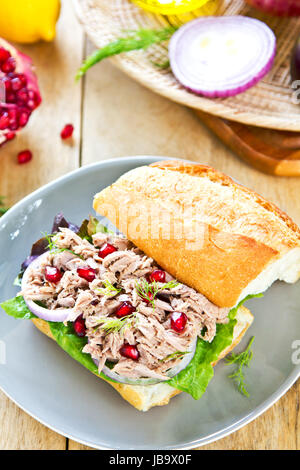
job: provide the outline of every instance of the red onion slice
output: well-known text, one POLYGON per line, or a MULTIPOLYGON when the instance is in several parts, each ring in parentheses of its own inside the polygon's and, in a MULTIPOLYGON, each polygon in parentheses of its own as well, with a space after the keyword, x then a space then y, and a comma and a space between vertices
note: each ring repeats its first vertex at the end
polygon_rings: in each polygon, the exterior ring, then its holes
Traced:
MULTIPOLYGON (((109 367, 105 366, 103 367, 102 372, 104 375, 113 380, 120 383, 134 385, 152 385, 164 382, 173 377, 186 368, 191 361, 195 353, 197 343, 197 339, 189 349, 189 353, 184 355, 179 363, 174 367, 167 372, 168 377, 164 381, 163 379, 147 378, 135 379, 122 376, 112 371, 109 367)), ((92 359, 98 368, 99 363, 96 359, 92 359)))
MULTIPOLYGON (((68 309, 55 309, 53 310, 47 309, 36 304, 34 301, 26 299, 25 295, 24 298, 25 302, 31 312, 39 318, 47 321, 56 322, 64 322, 72 312, 74 310, 70 308, 68 309)), ((31 262, 27 269, 25 271, 22 280, 22 290, 24 290, 26 286, 30 273, 38 268, 40 265, 49 254, 49 252, 46 252, 31 262)))
POLYGON ((172 37, 169 48, 170 63, 174 75, 181 84, 193 92, 212 98, 233 96, 246 90, 254 85, 265 76, 272 66, 276 51, 276 37, 270 28, 262 22, 252 18, 240 16, 226 16, 224 17, 213 17, 199 18, 181 27, 172 37))

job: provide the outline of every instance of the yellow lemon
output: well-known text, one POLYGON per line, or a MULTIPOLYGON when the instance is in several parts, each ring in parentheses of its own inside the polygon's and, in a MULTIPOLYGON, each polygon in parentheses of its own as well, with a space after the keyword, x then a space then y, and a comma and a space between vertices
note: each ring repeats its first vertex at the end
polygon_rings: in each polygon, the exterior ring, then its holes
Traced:
POLYGON ((8 40, 23 43, 32 43, 40 40, 51 41, 55 38, 55 25, 59 15, 60 9, 60 0, 0 0, 0 36, 8 40))
POLYGON ((202 7, 210 0, 133 0, 133 2, 137 4, 146 10, 156 13, 165 15, 169 15, 185 13, 202 7))

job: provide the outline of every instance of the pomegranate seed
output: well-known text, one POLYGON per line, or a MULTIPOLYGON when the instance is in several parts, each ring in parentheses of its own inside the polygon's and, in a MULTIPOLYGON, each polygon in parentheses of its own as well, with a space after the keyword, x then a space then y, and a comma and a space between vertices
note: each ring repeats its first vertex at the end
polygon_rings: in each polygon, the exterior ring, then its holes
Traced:
POLYGON ((6 61, 2 63, 0 67, 3 73, 5 73, 14 72, 16 68, 16 60, 13 58, 15 57, 9 57, 6 61))
POLYGON ((89 282, 91 282, 95 279, 96 275, 96 271, 92 268, 78 268, 77 271, 78 275, 89 282))
POLYGON ((7 112, 4 112, 0 117, 0 130, 3 130, 8 128, 9 124, 9 116, 7 112))
POLYGON ((105 243, 100 249, 98 254, 101 259, 102 257, 102 259, 116 251, 117 251, 117 248, 112 245, 108 243, 105 243))
POLYGON ((53 283, 58 283, 62 277, 62 274, 58 268, 51 266, 46 266, 45 269, 45 279, 50 282, 53 283))
POLYGON ((153 296, 152 292, 149 292, 145 295, 147 295, 147 298, 144 298, 143 296, 143 301, 147 304, 148 304, 153 301, 153 296))
POLYGON ((23 85, 22 86, 22 82, 18 77, 11 79, 11 86, 12 90, 17 91, 21 89, 23 85))
POLYGON ((28 92, 26 88, 20 88, 16 94, 16 98, 23 104, 28 102, 29 95, 28 97, 28 92))
POLYGON ((64 140, 69 138, 72 137, 74 129, 74 126, 72 124, 69 124, 65 125, 60 134, 62 139, 64 140))
POLYGON ((165 282, 165 278, 166 274, 163 270, 155 269, 149 276, 149 280, 152 282, 160 282, 164 283, 165 282))
POLYGON ((183 332, 183 331, 185 328, 187 321, 187 317, 184 313, 175 311, 171 314, 170 319, 171 317, 171 328, 175 331, 179 333, 183 332))
POLYGON ((25 74, 19 73, 20 74, 16 74, 16 78, 19 78, 20 82, 21 80, 22 86, 23 87, 25 87, 27 84, 27 78, 25 74))
POLYGON ((120 353, 122 356, 136 361, 139 357, 139 353, 136 346, 134 345, 125 344, 121 347, 120 352, 120 353))
POLYGON ((29 119, 30 115, 30 113, 26 110, 22 110, 19 116, 19 126, 23 127, 26 126, 27 123, 29 119))
POLYGON ((12 140, 14 139, 16 135, 15 132, 7 132, 5 135, 6 139, 8 140, 12 140))
MULTIPOLYGON (((19 153, 17 157, 18 159, 18 163, 20 164, 24 164, 29 162, 32 158, 32 152, 29 150, 24 150, 19 153)), ((54 269, 56 269, 55 267, 54 269)))
POLYGON ((5 76, 1 79, 1 81, 4 85, 6 90, 6 92, 11 90, 11 79, 9 77, 5 76))
POLYGON ((135 307, 129 301, 125 301, 118 307, 115 313, 115 315, 119 318, 121 318, 130 315, 135 311, 135 307))
POLYGON ((8 91, 6 95, 6 102, 9 103, 15 103, 16 99, 16 96, 14 92, 12 91, 8 91))
POLYGON ((82 315, 81 315, 74 321, 73 326, 73 327, 77 336, 81 337, 85 336, 86 332, 85 320, 84 320, 82 315))
POLYGON ((2 47, 0 47, 0 64, 1 64, 7 61, 11 56, 10 52, 4 48, 2 47))
POLYGON ((41 99, 40 95, 33 90, 28 90, 28 97, 27 106, 32 110, 39 106, 40 102, 41 104, 41 99))

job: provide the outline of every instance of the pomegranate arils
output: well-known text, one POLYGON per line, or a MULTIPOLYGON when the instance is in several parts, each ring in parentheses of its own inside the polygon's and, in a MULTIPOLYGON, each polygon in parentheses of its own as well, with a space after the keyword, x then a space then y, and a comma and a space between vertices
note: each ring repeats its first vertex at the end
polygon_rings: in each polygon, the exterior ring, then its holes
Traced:
POLYGON ((4 113, 0 115, 0 130, 3 130, 8 128, 9 122, 9 116, 7 112, 4 112, 4 113))
POLYGON ((17 91, 21 89, 23 86, 22 82, 18 77, 11 79, 11 87, 13 91, 17 91))
POLYGON ((4 84, 6 91, 6 92, 11 90, 11 79, 7 76, 5 76, 1 78, 1 82, 4 84))
MULTIPOLYGON (((24 164, 29 162, 32 158, 32 152, 29 150, 25 150, 20 152, 19 153, 17 157, 19 165, 20 164, 24 164)), ((11 140, 10 138, 9 140, 11 140)))
POLYGON ((74 126, 72 124, 69 124, 65 125, 60 134, 62 139, 64 140, 69 138, 72 137, 74 129, 74 126))
POLYGON ((170 318, 171 320, 171 328, 175 331, 179 333, 183 332, 183 331, 185 328, 187 321, 187 317, 183 312, 179 312, 175 311, 171 314, 170 318))
POLYGON ((15 57, 9 57, 6 61, 1 64, 0 67, 1 71, 5 73, 14 72, 16 68, 16 60, 13 58, 15 57))
POLYGON ((0 47, 0 64, 1 64, 7 61, 11 56, 10 52, 6 49, 2 47, 0 47))
POLYGON ((160 282, 165 283, 166 274, 165 271, 157 269, 153 271, 152 271, 149 276, 149 280, 152 282, 160 282))
POLYGON ((46 266, 45 269, 45 279, 49 282, 54 283, 58 283, 62 277, 62 274, 59 269, 53 266, 46 266))
POLYGON ((112 245, 108 243, 105 243, 100 249, 98 254, 101 259, 102 257, 102 259, 116 251, 117 251, 117 248, 112 245))
POLYGON ((92 282, 96 277, 96 271, 92 268, 78 268, 77 271, 78 275, 82 278, 88 281, 88 282, 92 282))
POLYGON ((134 345, 125 344, 121 347, 120 352, 120 353, 122 356, 136 361, 139 357, 139 353, 136 346, 134 345))
POLYGON ((85 322, 82 315, 81 315, 74 321, 73 326, 74 330, 77 336, 81 337, 85 336, 86 332, 86 329, 85 322))
POLYGON ((27 123, 29 119, 30 115, 30 113, 26 110, 22 110, 20 113, 18 121, 19 122, 19 126, 23 127, 26 126, 27 123))
POLYGON ((125 301, 118 307, 115 313, 115 315, 119 318, 121 318, 130 315, 135 311, 135 307, 129 301, 125 301))
MULTIPOLYGON (((41 102, 37 80, 32 68, 32 62, 30 58, 20 52, 0 37, 0 87, 1 91, 0 96, 0 145, 13 138, 18 131, 27 125, 29 119, 32 112, 41 102), (9 119, 6 117, 8 112, 9 119)), ((25 162, 21 156, 21 163, 25 162)))

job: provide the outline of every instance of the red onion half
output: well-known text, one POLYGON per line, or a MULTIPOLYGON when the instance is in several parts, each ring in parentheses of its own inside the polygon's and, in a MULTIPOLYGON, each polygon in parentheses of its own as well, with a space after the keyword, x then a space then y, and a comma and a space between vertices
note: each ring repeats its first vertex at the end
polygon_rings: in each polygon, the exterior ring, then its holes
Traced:
POLYGON ((246 0, 248 4, 259 9, 268 13, 280 16, 296 16, 300 15, 300 0, 246 0))
MULTIPOLYGON (((39 318, 47 321, 56 322, 64 322, 71 313, 73 309, 69 308, 70 309, 55 309, 53 310, 47 309, 38 305, 34 301, 26 299, 25 295, 24 297, 25 302, 31 312, 39 318)), ((24 290, 26 286, 29 276, 32 270, 38 269, 39 266, 47 256, 48 256, 49 252, 47 252, 33 260, 25 271, 22 280, 22 290, 24 290)))
POLYGON ((233 96, 246 90, 254 85, 265 76, 272 66, 276 51, 276 39, 274 33, 265 23, 252 18, 241 16, 226 16, 222 17, 211 17, 199 18, 182 26, 172 37, 169 48, 170 64, 174 75, 181 84, 193 92, 212 98, 233 96))
MULTIPOLYGON (((112 371, 109 367, 105 366, 103 367, 102 372, 108 378, 120 383, 134 385, 151 385, 161 383, 168 380, 178 374, 188 366, 192 359, 195 353, 197 343, 197 339, 189 349, 189 353, 184 355, 179 363, 174 367, 167 372, 167 376, 168 376, 165 380, 161 379, 151 378, 147 378, 135 379, 122 376, 112 371)), ((94 363, 98 366, 100 361, 93 359, 94 363)))

